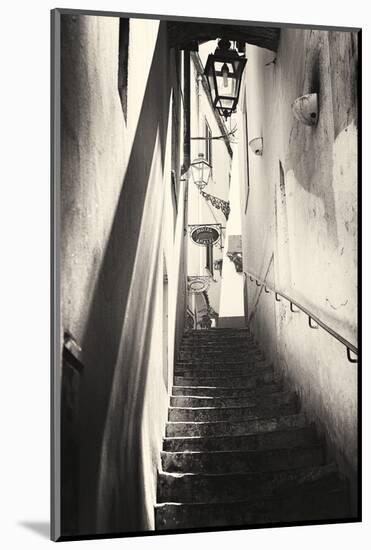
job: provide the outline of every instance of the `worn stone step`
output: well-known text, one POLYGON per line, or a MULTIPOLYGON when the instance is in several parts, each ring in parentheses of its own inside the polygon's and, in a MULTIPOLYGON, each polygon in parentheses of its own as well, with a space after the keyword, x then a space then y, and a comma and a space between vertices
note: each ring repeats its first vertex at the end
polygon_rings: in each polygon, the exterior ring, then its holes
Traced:
POLYGON ((250 329, 248 327, 234 328, 222 328, 214 327, 207 330, 193 329, 189 330, 186 334, 189 335, 206 335, 233 334, 242 334, 251 333, 250 329))
POLYGON ((339 476, 336 464, 332 464, 277 471, 245 473, 199 474, 189 473, 183 474, 162 472, 158 472, 157 497, 157 502, 182 502, 191 503, 208 502, 212 503, 249 500, 253 502, 257 498, 270 498, 278 495, 287 496, 294 494, 298 491, 316 491, 320 490, 329 491, 335 488, 346 486, 346 481, 339 476))
POLYGON ((209 353, 218 355, 221 354, 227 355, 240 352, 241 353, 262 353, 261 349, 255 344, 242 342, 237 345, 232 343, 224 344, 210 344, 194 343, 182 344, 179 350, 180 353, 209 353))
POLYGON ((211 377, 219 377, 240 376, 260 374, 265 369, 273 369, 272 365, 268 363, 252 363, 246 364, 234 365, 225 365, 210 366, 198 365, 196 366, 188 364, 183 365, 179 364, 175 367, 175 376, 192 377, 192 376, 211 377))
POLYGON ((254 338, 250 335, 246 333, 238 334, 216 334, 209 333, 205 334, 191 334, 187 336, 182 339, 182 344, 195 343, 209 344, 216 343, 220 344, 223 343, 230 343, 247 342, 252 344, 256 343, 255 342, 254 338))
POLYGON ((264 451, 223 451, 189 452, 161 452, 161 457, 162 469, 167 472, 190 473, 219 473, 242 472, 273 471, 310 466, 322 465, 325 461, 325 456, 323 445, 305 447, 283 448, 264 451))
POLYGON ((174 370, 177 375, 182 375, 176 373, 186 373, 190 376, 204 376, 211 375, 225 377, 231 375, 247 375, 254 374, 254 372, 261 372, 262 369, 267 368, 272 368, 272 363, 260 361, 250 362, 245 361, 240 363, 233 363, 229 364, 225 363, 202 363, 204 362, 196 363, 177 363, 174 370))
POLYGON ((260 361, 265 359, 264 354, 256 353, 245 353, 223 354, 213 354, 205 352, 206 353, 179 353, 177 358, 176 363, 199 363, 203 362, 215 364, 222 363, 232 364, 237 363, 247 362, 260 361))
POLYGON ((213 365, 233 365, 238 364, 242 365, 247 364, 253 364, 257 362, 261 362, 266 360, 262 355, 252 354, 238 355, 236 354, 232 356, 219 356, 207 354, 203 356, 194 354, 195 355, 187 355, 181 354, 176 361, 176 364, 183 364, 185 363, 193 365, 202 365, 206 364, 213 365))
POLYGON ((201 350, 197 349, 191 350, 179 350, 178 355, 178 360, 183 356, 188 356, 192 358, 199 358, 206 359, 211 358, 212 361, 227 361, 231 362, 235 359, 243 359, 247 357, 257 358, 264 357, 264 353, 260 353, 259 351, 251 348, 247 350, 241 349, 235 349, 229 353, 225 353, 225 351, 218 353, 211 350, 201 350))
POLYGON ((311 426, 310 427, 299 429, 294 429, 283 431, 267 432, 259 434, 240 436, 189 437, 164 438, 163 443, 163 450, 171 452, 203 451, 236 450, 261 450, 276 449, 282 447, 287 447, 304 446, 318 443, 318 437, 315 428, 311 426))
POLYGON ((157 505, 155 511, 155 524, 157 530, 162 530, 237 526, 279 523, 284 522, 316 521, 334 519, 349 518, 348 495, 347 491, 337 489, 330 492, 318 492, 305 499, 299 494, 286 498, 282 498, 269 501, 259 500, 253 503, 249 502, 225 503, 212 504, 208 503, 196 504, 166 503, 157 505))
POLYGON ((282 382, 275 381, 275 382, 263 385, 257 388, 245 387, 242 386, 238 387, 224 387, 202 386, 173 386, 172 391, 173 396, 189 396, 212 397, 254 397, 258 398, 264 395, 282 391, 283 390, 283 386, 282 382))
POLYGON ((199 422, 226 421, 239 421, 276 415, 286 415, 298 412, 298 401, 293 399, 285 403, 277 404, 256 405, 246 406, 222 407, 201 407, 195 408, 185 407, 170 407, 168 411, 168 420, 172 422, 199 422))
POLYGON ((252 364, 267 361, 263 356, 254 355, 246 356, 234 356, 222 357, 224 356, 216 357, 208 354, 203 357, 179 357, 176 361, 176 365, 180 364, 201 365, 225 365, 232 366, 236 364, 244 365, 245 364, 252 364))
POLYGON ((217 347, 227 346, 234 347, 232 346, 246 345, 253 346, 257 347, 257 343, 250 337, 246 336, 234 336, 222 336, 202 338, 198 337, 190 337, 181 341, 181 346, 208 346, 212 347, 219 346, 217 347))
POLYGON ((225 342, 218 340, 214 342, 206 342, 190 340, 186 341, 183 340, 180 345, 180 349, 185 351, 199 349, 197 350, 217 351, 221 350, 227 352, 233 351, 237 349, 245 350, 247 351, 252 350, 261 351, 258 345, 252 340, 248 338, 245 338, 237 340, 232 340, 225 342))
POLYGON ((168 437, 196 437, 222 435, 244 435, 278 430, 279 431, 291 428, 302 428, 306 426, 306 419, 304 414, 291 414, 291 415, 262 418, 236 422, 226 421, 204 422, 167 422, 165 435, 168 437))
POLYGON ((247 331, 235 332, 226 332, 218 331, 220 332, 202 331, 196 331, 192 333, 190 332, 185 335, 182 340, 183 342, 195 340, 200 341, 216 341, 220 342, 223 341, 227 341, 231 339, 249 340, 253 340, 252 334, 247 331))
POLYGON ((183 361, 182 357, 186 357, 186 361, 193 360, 208 360, 211 362, 215 362, 228 361, 226 362, 242 361, 246 359, 257 359, 264 358, 264 354, 257 351, 236 351, 232 353, 213 353, 206 351, 198 352, 179 352, 178 355, 177 361, 183 361))
POLYGON ((194 408, 205 407, 214 407, 253 406, 259 405, 262 406, 277 405, 294 401, 297 401, 297 397, 295 393, 291 391, 286 391, 282 392, 277 392, 260 395, 256 394, 251 395, 251 391, 247 395, 237 396, 220 397, 190 396, 170 396, 170 406, 183 408, 188 407, 194 408))
POLYGON ((251 341, 247 341, 243 340, 243 341, 236 343, 231 342, 223 343, 213 343, 191 342, 186 343, 182 342, 179 351, 182 352, 194 352, 199 351, 203 352, 218 353, 216 354, 222 353, 226 354, 233 353, 237 351, 246 352, 256 352, 261 353, 261 349, 257 345, 251 341))
POLYGON ((271 383, 279 380, 279 375, 273 372, 272 368, 262 369, 263 372, 245 376, 234 376, 230 375, 227 377, 211 377, 197 376, 193 375, 192 377, 174 376, 174 386, 198 386, 231 387, 240 387, 253 388, 261 384, 271 383))
POLYGON ((228 349, 226 350, 236 349, 236 346, 246 348, 252 347, 256 349, 260 349, 257 343, 252 338, 248 337, 241 338, 227 338, 229 339, 217 338, 204 340, 196 339, 196 338, 185 340, 183 339, 180 344, 180 349, 192 349, 197 347, 201 349, 204 348, 212 350, 217 349, 228 349))

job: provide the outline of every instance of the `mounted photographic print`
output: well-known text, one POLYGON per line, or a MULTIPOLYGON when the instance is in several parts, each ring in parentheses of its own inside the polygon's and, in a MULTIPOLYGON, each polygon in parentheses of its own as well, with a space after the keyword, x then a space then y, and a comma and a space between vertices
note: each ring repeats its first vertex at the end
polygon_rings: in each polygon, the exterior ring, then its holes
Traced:
POLYGON ((52 539, 63 540, 361 521, 359 443, 360 351, 358 345, 358 289, 359 125, 358 121, 360 29, 57 9, 52 11, 52 292, 53 296, 52 427, 52 539))

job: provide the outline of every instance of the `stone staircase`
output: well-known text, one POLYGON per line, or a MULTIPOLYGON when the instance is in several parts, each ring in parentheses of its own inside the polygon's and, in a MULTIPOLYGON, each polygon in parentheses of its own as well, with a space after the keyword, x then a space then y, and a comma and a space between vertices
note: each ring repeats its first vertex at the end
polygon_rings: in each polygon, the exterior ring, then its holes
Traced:
POLYGON ((155 508, 155 521, 157 530, 199 528, 308 521, 319 521, 350 517, 348 482, 339 475, 336 465, 327 460, 324 443, 300 411, 300 404, 296 395, 285 388, 280 378, 264 358, 247 329, 212 329, 201 331, 192 331, 184 336, 175 371, 174 382, 161 458, 162 468, 158 475, 157 504, 155 508))

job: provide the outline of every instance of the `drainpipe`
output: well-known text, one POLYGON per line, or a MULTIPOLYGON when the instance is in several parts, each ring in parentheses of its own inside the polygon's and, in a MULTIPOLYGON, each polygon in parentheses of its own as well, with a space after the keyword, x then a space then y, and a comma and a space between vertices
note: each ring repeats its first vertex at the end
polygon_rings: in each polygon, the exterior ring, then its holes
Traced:
MULTIPOLYGON (((202 78, 201 74, 198 74, 197 79, 197 98, 198 118, 198 136, 202 137, 201 136, 202 131, 201 116, 201 98, 202 92, 201 94, 202 82, 202 78)), ((200 141, 199 149, 202 149, 202 144, 201 146, 202 141, 200 141)), ((198 151, 201 152, 203 151, 198 151)))
MULTIPOLYGON (((202 82, 202 78, 201 74, 198 74, 197 79, 197 100, 198 134, 196 134, 200 137, 202 136, 201 105, 201 98, 202 90, 201 92, 202 82)), ((204 275, 203 268, 202 264, 203 264, 204 251, 204 247, 199 247, 199 271, 198 269, 200 275, 204 275)), ((199 193, 198 198, 198 223, 201 224, 202 222, 202 210, 201 193, 199 193)), ((198 143, 198 153, 202 152, 202 143, 201 139, 198 143)))
MULTIPOLYGON (((189 169, 190 165, 190 119, 190 52, 185 50, 184 49, 183 56, 183 84, 184 88, 183 92, 184 102, 184 130, 183 137, 184 135, 183 150, 183 165, 182 174, 186 175, 189 169)), ((188 174, 187 176, 186 176, 188 181, 188 174)))
POLYGON ((188 303, 187 259, 188 247, 188 193, 189 175, 191 159, 191 151, 190 128, 191 123, 190 108, 191 97, 190 96, 190 52, 184 49, 183 54, 183 104, 184 108, 183 125, 183 163, 181 176, 184 183, 184 217, 183 215, 184 231, 183 259, 185 282, 185 295, 186 306, 188 303))

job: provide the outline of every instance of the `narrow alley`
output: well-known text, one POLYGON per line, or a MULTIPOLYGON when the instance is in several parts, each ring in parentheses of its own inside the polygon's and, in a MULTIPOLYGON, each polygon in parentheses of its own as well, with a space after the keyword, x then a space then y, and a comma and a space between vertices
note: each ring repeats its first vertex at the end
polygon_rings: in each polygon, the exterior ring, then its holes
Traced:
POLYGON ((60 129, 61 150, 57 173, 60 216, 56 216, 60 264, 57 281, 61 308, 55 325, 54 376, 54 455, 61 458, 54 466, 55 540, 100 536, 175 532, 236 527, 273 526, 360 520, 358 410, 360 355, 358 340, 358 29, 284 27, 209 20, 87 14, 55 9, 55 53, 60 56, 60 83, 54 106, 60 129))

